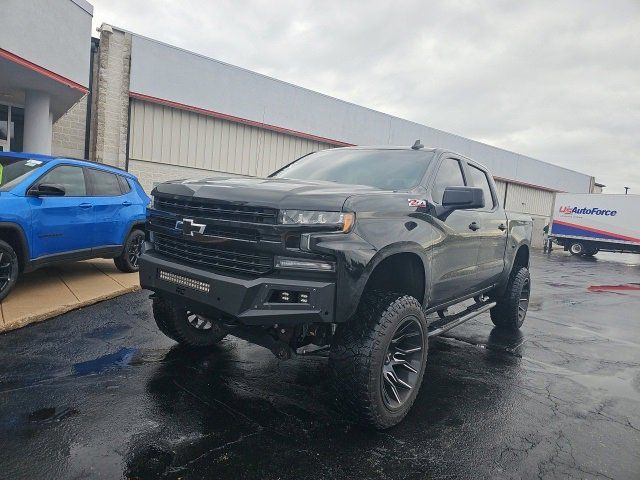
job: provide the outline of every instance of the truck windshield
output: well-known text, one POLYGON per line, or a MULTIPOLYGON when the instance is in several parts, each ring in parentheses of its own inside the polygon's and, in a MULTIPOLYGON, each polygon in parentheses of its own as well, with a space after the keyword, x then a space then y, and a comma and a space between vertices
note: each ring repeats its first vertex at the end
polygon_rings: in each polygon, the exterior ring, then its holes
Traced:
POLYGON ((433 157, 433 153, 428 151, 400 150, 383 149, 375 150, 343 149, 345 150, 326 150, 314 153, 301 158, 283 169, 273 174, 271 178, 280 178, 302 180, 314 180, 327 181, 345 184, 364 185, 385 190, 408 190, 418 185, 433 157))
POLYGON ((0 191, 7 191, 11 189, 34 170, 42 166, 44 162, 40 160, 8 157, 4 157, 0 156, 0 191))

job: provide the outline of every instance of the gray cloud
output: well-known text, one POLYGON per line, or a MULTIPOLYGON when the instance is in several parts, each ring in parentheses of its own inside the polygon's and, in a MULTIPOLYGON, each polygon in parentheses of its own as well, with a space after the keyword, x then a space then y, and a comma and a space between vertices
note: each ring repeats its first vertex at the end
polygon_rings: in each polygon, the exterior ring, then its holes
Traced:
POLYGON ((178 46, 352 102, 590 174, 608 186, 607 193, 620 193, 624 185, 631 186, 634 193, 640 193, 640 4, 635 0, 573 0, 525 2, 456 0, 387 2, 383 1, 246 1, 93 0, 95 8, 94 25, 107 22, 178 46))

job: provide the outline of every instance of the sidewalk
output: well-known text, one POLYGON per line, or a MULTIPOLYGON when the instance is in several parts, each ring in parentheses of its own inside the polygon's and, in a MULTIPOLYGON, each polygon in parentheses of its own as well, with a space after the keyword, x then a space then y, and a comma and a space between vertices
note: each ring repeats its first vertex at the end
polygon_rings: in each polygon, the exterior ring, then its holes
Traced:
POLYGON ((45 268, 21 276, 15 288, 4 301, 0 303, 0 332, 4 332, 53 317, 72 310, 140 289, 138 273, 123 273, 117 270, 111 259, 97 259, 87 261, 69 263, 58 266, 45 268))

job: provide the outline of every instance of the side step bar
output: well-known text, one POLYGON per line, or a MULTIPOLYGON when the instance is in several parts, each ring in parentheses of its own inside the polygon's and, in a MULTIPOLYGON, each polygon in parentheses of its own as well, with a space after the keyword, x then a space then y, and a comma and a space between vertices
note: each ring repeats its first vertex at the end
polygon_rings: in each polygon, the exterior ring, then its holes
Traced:
POLYGON ((486 312, 495 306, 497 302, 491 301, 487 301, 472 305, 464 311, 449 318, 446 318, 444 323, 437 321, 434 329, 429 331, 427 335, 429 338, 437 336, 460 325, 465 322, 481 314, 486 312))

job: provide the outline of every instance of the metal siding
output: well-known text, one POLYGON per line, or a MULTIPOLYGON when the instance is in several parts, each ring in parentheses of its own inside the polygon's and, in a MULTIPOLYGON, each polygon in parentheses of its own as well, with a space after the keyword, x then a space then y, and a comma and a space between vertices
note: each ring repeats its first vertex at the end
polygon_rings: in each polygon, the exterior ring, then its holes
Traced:
POLYGON ((507 183, 503 181, 499 180, 495 180, 496 187, 496 191, 500 205, 504 207, 505 192, 507 187, 507 183))
POLYGON ((511 211, 533 215, 548 217, 553 207, 554 193, 548 191, 521 185, 509 183, 508 187, 507 198, 505 209, 511 211))
POLYGON ((132 104, 130 128, 130 155, 131 159, 171 165, 244 175, 265 176, 284 165, 309 152, 332 147, 331 145, 216 118, 196 113, 133 99, 132 104))

